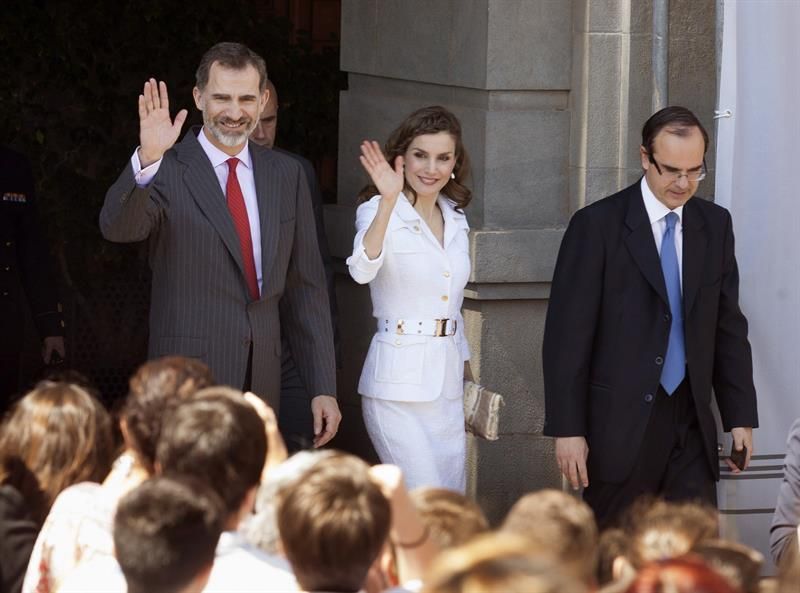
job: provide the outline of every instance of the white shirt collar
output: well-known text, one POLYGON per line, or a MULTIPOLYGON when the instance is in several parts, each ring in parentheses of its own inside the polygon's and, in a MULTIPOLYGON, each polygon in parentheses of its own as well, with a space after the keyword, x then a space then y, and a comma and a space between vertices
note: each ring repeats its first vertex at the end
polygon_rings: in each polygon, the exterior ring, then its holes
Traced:
MULTIPOLYGON (((232 157, 213 145, 206 135, 203 127, 200 131, 197 137, 198 141, 211 162, 212 166, 215 168, 224 163, 232 157)), ((239 159, 243 165, 252 170, 250 151, 248 143, 245 144, 241 151, 234 157, 239 159)))
POLYGON ((648 216, 651 225, 657 221, 662 220, 670 212, 676 213, 680 222, 682 223, 682 216, 683 204, 674 210, 671 210, 658 200, 649 187, 645 178, 643 175, 640 185, 644 203, 648 216))

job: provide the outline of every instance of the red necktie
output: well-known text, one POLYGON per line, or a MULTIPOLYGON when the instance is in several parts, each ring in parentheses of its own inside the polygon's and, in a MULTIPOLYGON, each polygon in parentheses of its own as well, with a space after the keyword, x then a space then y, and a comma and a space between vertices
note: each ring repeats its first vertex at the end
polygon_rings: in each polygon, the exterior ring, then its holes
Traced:
POLYGON ((245 276, 251 300, 259 300, 259 293, 249 221, 243 195, 236 172, 236 167, 240 161, 236 158, 229 158, 227 162, 229 169, 229 173, 226 186, 226 196, 228 208, 238 235, 243 260, 245 276))

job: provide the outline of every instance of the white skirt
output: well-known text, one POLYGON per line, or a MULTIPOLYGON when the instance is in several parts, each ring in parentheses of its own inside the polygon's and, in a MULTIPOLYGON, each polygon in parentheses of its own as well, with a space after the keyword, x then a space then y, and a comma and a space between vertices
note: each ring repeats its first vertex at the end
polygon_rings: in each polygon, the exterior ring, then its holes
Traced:
POLYGON ((399 466, 403 472, 408 490, 422 486, 440 487, 464 493, 466 488, 465 464, 466 460, 466 436, 464 426, 463 398, 448 398, 441 396, 435 400, 422 402, 393 401, 367 397, 362 397, 362 410, 367 431, 381 462, 399 466))

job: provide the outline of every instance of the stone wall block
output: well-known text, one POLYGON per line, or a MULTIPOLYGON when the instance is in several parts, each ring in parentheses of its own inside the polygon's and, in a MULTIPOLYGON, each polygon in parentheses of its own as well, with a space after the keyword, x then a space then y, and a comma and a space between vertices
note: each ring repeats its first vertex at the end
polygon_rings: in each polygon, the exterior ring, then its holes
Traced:
POLYGON ((628 8, 628 4, 629 0, 591 0, 588 2, 589 14, 589 22, 588 31, 592 32, 611 33, 625 32, 629 29, 628 8))
POLYGON ((445 84, 451 83, 449 64, 449 44, 450 32, 453 25, 454 0, 442 0, 424 3, 424 9, 421 3, 404 0, 381 0, 377 2, 378 10, 377 36, 378 42, 378 56, 376 66, 376 73, 388 77, 445 84))
POLYGON ((488 231, 473 231, 471 236, 472 246, 472 273, 471 282, 481 283, 546 282, 551 280, 556 257, 563 234, 563 229, 543 229, 538 230, 488 231))
POLYGON ((485 301, 479 304, 482 319, 481 332, 481 359, 477 376, 482 384, 505 395, 505 405, 501 412, 500 432, 504 435, 526 433, 541 434, 544 424, 544 405, 542 375, 541 347, 546 310, 546 301, 485 301))
POLYGON ((499 526, 510 508, 520 497, 528 492, 544 488, 561 488, 561 478, 555 461, 554 442, 551 438, 532 435, 516 434, 502 436, 499 441, 491 442, 470 437, 469 449, 470 453, 468 468, 468 494, 472 495, 482 507, 492 525, 499 526))
POLYGON ((637 34, 651 34, 653 22, 653 0, 620 0, 630 3, 631 32, 637 34))
POLYGON ((630 45, 629 97, 627 118, 628 122, 626 135, 627 149, 622 161, 627 168, 641 169, 639 150, 641 143, 641 129, 646 120, 652 115, 652 58, 651 54, 652 36, 648 34, 636 34, 631 36, 630 45))
MULTIPOLYGON (((453 14, 451 14, 452 24, 448 46, 449 78, 452 84, 468 87, 483 89, 487 88, 487 71, 486 66, 489 29, 489 12, 487 8, 487 0, 465 2, 461 1, 455 2, 453 14)), ((445 39, 440 39, 440 43, 444 43, 445 39)))
POLYGON ((586 203, 587 205, 617 192, 626 185, 621 176, 621 170, 617 168, 589 168, 586 173, 586 203))
POLYGON ((489 38, 487 58, 488 89, 568 89, 570 85, 572 12, 570 2, 547 0, 489 0, 489 38))
POLYGON ((622 90, 620 85, 622 40, 620 35, 607 35, 589 34, 589 45, 588 83, 590 90, 588 104, 587 123, 588 129, 586 166, 591 167, 614 167, 618 165, 620 141, 619 133, 621 116, 620 111, 622 90))
POLYGON ((341 70, 349 72, 374 73, 376 68, 378 49, 378 30, 377 26, 378 6, 375 0, 343 0, 341 7, 341 37, 340 58, 341 70))
POLYGON ((564 110, 502 111, 487 114, 487 126, 484 200, 486 204, 484 216, 484 228, 537 228, 557 226, 565 222, 564 204, 568 190, 567 177, 569 137, 569 113, 564 110))

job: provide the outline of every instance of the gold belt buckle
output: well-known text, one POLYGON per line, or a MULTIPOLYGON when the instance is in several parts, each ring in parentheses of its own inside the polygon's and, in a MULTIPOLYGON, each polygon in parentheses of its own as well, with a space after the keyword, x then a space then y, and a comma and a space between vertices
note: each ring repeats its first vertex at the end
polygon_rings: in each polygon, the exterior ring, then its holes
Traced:
POLYGON ((401 335, 405 335, 404 326, 405 321, 403 320, 398 320, 396 326, 396 334, 401 335))
POLYGON ((450 320, 446 318, 444 319, 435 319, 436 325, 435 337, 444 337, 447 335, 446 332, 447 322, 450 320))

